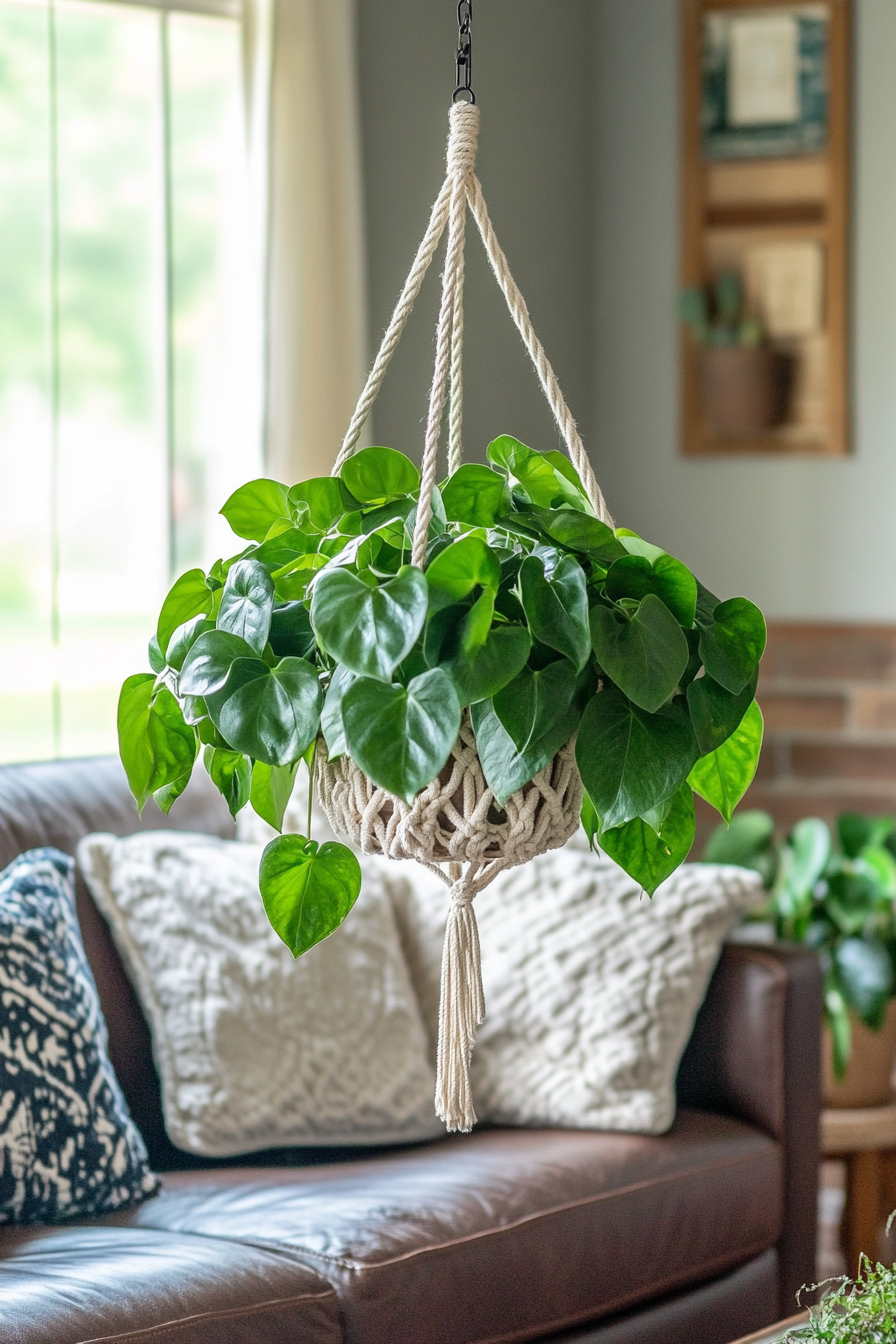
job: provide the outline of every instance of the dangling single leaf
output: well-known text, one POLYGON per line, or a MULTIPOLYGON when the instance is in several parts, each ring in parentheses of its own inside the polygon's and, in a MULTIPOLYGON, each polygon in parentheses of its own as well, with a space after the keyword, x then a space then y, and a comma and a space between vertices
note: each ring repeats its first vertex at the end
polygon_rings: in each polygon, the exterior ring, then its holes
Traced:
POLYGON ((632 877, 651 898, 656 890, 689 855, 695 836, 695 819, 694 796, 691 788, 686 782, 674 793, 659 833, 644 819, 637 817, 619 827, 602 831, 598 839, 599 847, 632 877))
POLYGON ((590 614, 591 638, 595 654, 601 667, 632 702, 650 713, 655 713, 673 693, 685 671, 689 656, 687 641, 677 621, 662 601, 652 593, 643 598, 631 619, 620 620, 613 609, 601 604, 595 605, 590 614))
POLYGON ((542 557, 533 555, 526 558, 520 569, 520 586, 523 605, 532 635, 537 640, 571 660, 579 672, 588 661, 591 653, 591 639, 585 575, 579 563, 571 556, 562 556, 553 567, 546 566, 542 557))
POLYGON ((167 658, 168 644, 175 630, 196 616, 206 616, 212 609, 213 595, 207 586, 204 573, 198 569, 193 569, 178 578, 165 598, 159 618, 156 635, 159 651, 167 658))
POLYGON ((299 957, 338 928, 353 907, 361 888, 361 871, 357 858, 346 846, 332 842, 321 845, 297 835, 286 835, 273 840, 264 850, 260 864, 259 885, 266 912, 273 928, 295 957, 299 957))
POLYGON ((210 778, 224 798, 231 815, 235 817, 249 800, 252 768, 246 757, 240 753, 207 745, 204 754, 204 764, 210 778))
POLYGON ((262 478, 243 485, 230 496, 220 511, 236 535, 249 540, 263 542, 273 526, 282 521, 289 527, 293 521, 286 487, 270 479, 262 478))
POLYGON ((287 766, 299 760, 318 732, 323 697, 316 669, 303 659, 285 657, 272 669, 258 659, 247 660, 245 668, 235 663, 232 674, 224 688, 224 697, 220 705, 209 703, 210 713, 220 731, 234 750, 273 766, 287 766))
POLYGON ((698 760, 689 774, 689 782, 696 792, 719 811, 726 821, 730 822, 734 810, 752 781, 758 764, 763 734, 763 719, 755 700, 746 713, 739 727, 718 749, 698 760))
POLYGON ((440 667, 413 678, 407 688, 386 685, 369 677, 359 678, 347 691, 343 699, 342 713, 347 749, 352 758, 375 784, 410 803, 419 791, 434 779, 446 762, 459 734, 461 719, 460 703, 451 680, 440 667))
POLYGON ((374 677, 384 682, 391 682, 393 672, 414 646, 426 620, 429 596, 426 579, 419 569, 406 565, 393 580, 372 588, 347 570, 338 568, 322 573, 315 586, 311 606, 311 621, 320 645, 336 660, 359 676, 374 677))
POLYGON ((518 752, 525 753, 533 743, 542 739, 569 709, 575 692, 577 677, 576 669, 568 659, 562 658, 539 670, 526 667, 493 698, 494 711, 518 752))
POLYGON ((733 598, 714 607, 712 622, 701 630, 699 649, 707 673, 732 694, 739 694, 755 675, 766 644, 766 624, 761 611, 747 598, 733 598))
POLYGON ((281 831, 285 811, 293 791, 298 766, 298 762, 285 766, 271 766, 257 760, 252 767, 249 800, 255 813, 276 831, 281 831))
MULTIPOLYGON (((130 789, 141 813, 149 796, 177 784, 181 793, 191 773, 197 750, 195 731, 185 723, 178 702, 166 687, 158 687, 153 674, 138 674, 127 679, 122 687, 118 708, 118 730, 120 754, 130 789)), ((162 799, 170 805, 171 801, 163 792, 162 799)))
POLYGON ((275 584, 264 566, 252 559, 243 559, 230 569, 224 587, 217 619, 217 628, 243 639, 257 655, 261 655, 267 643, 275 597, 275 584))

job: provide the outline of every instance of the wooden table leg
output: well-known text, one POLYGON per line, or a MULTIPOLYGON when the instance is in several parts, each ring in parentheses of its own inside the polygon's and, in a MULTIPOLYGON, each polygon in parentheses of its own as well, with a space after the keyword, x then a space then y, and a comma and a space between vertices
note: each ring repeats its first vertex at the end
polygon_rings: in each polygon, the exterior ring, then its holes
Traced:
POLYGON ((851 1276, 856 1275, 862 1252, 875 1262, 878 1254, 878 1236, 881 1219, 881 1169, 880 1156, 877 1151, 861 1151, 850 1154, 847 1160, 846 1200, 844 1209, 842 1239, 847 1272, 851 1276))

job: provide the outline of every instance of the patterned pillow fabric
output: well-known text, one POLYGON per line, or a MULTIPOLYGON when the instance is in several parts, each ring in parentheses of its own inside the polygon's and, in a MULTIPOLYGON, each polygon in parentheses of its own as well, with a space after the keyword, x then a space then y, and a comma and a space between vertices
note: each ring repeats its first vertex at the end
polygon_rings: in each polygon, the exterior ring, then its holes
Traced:
POLYGON ((157 1191, 157 1178, 150 1172, 143 1140, 134 1126, 107 1054, 107 1035, 93 976, 83 948, 75 908, 73 859, 54 849, 44 848, 21 855, 0 874, 0 1223, 52 1222, 108 1212, 138 1203, 157 1191))

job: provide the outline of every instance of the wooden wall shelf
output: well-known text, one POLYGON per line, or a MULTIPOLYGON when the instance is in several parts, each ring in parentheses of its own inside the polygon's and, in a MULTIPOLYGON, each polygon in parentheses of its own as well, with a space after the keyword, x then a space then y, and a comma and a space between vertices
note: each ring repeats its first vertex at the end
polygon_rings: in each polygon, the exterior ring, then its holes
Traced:
POLYGON ((784 421, 770 430, 744 437, 719 435, 705 420, 699 375, 699 352, 689 331, 681 329, 681 448, 686 455, 761 454, 835 456, 849 453, 849 141, 851 0, 681 0, 682 20, 681 230, 680 285, 708 286, 721 270, 747 268, 749 253, 759 245, 798 242, 816 243, 821 250, 822 294, 820 317, 816 329, 789 336, 773 335, 769 343, 787 353, 793 365, 793 389, 784 421), (709 158, 705 152, 702 126, 704 27, 707 16, 792 14, 796 10, 827 18, 827 128, 822 151, 778 157, 709 158))

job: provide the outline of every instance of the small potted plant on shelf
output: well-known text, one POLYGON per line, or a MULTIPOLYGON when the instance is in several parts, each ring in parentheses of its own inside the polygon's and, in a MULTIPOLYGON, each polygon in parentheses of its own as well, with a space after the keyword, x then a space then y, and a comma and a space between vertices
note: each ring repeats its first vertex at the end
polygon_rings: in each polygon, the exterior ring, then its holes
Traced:
POLYGON ((722 435, 736 437, 764 431, 783 420, 786 412, 789 366, 786 356, 768 346, 762 321, 746 312, 741 277, 736 271, 722 271, 709 292, 698 286, 685 288, 680 297, 679 315, 699 349, 699 375, 705 417, 711 428, 722 435))
POLYGON ((751 918, 772 923, 776 937, 817 947, 825 971, 825 1101, 828 1106, 855 1107, 885 1104, 893 1099, 891 1082, 896 1043, 896 821, 847 813, 839 817, 834 840, 826 823, 813 817, 801 820, 783 842, 776 841, 773 819, 765 812, 748 811, 734 817, 730 828, 718 827, 710 838, 704 856, 707 861, 737 863, 758 870, 769 893, 767 904, 751 918))

